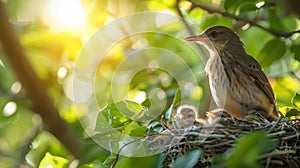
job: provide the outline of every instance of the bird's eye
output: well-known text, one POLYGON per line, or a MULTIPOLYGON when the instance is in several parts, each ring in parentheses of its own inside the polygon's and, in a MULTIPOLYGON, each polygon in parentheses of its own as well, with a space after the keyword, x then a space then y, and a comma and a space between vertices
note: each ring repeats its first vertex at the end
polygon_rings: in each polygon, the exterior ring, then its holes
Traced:
POLYGON ((211 33, 211 37, 214 38, 216 38, 217 37, 219 33, 216 31, 212 31, 211 33))

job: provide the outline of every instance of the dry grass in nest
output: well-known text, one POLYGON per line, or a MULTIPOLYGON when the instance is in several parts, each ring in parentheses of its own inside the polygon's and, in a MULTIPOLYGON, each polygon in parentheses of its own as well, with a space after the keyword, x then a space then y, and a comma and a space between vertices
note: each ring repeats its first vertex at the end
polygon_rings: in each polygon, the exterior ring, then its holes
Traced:
POLYGON ((151 146, 152 150, 164 148, 166 156, 164 162, 164 167, 169 167, 178 157, 187 153, 191 149, 200 149, 202 154, 196 166, 197 167, 210 167, 214 156, 225 153, 234 147, 238 139, 239 139, 244 135, 250 132, 257 131, 264 131, 270 139, 278 141, 278 145, 275 150, 274 150, 269 153, 265 153, 260 156, 258 162, 263 167, 289 167, 294 168, 299 167, 300 163, 300 120, 291 120, 287 118, 284 118, 277 121, 260 123, 239 119, 225 118, 221 117, 217 123, 213 124, 215 126, 192 126, 188 128, 183 128, 179 129, 175 128, 165 130, 159 135, 153 136, 151 146))

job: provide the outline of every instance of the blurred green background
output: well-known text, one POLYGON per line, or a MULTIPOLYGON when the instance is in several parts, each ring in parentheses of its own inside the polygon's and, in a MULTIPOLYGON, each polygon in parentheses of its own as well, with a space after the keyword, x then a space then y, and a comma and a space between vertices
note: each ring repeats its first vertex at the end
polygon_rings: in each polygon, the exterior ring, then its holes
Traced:
MULTIPOLYGON (((300 40, 299 33, 294 33, 287 37, 273 35, 270 31, 281 32, 292 32, 300 29, 298 10, 293 8, 292 1, 268 0, 264 1, 260 0, 195 0, 187 1, 165 0, 65 0, 2 0, 11 23, 14 27, 26 54, 36 74, 45 84, 52 101, 59 111, 59 115, 74 131, 83 146, 80 153, 81 157, 75 159, 59 140, 45 129, 42 118, 33 111, 31 104, 8 62, 4 57, 5 53, 3 47, 0 47, 0 167, 46 167, 50 165, 54 167, 75 167, 79 164, 85 167, 101 167, 110 166, 114 160, 115 155, 102 148, 88 137, 83 128, 80 119, 85 117, 88 112, 75 106, 69 95, 70 80, 74 74, 79 55, 85 45, 97 30, 121 17, 140 12, 148 11, 169 13, 178 16, 182 14, 195 33, 199 33, 207 27, 215 25, 222 25, 230 27, 238 33, 245 45, 246 51, 259 61, 266 73, 274 90, 277 100, 277 107, 284 115, 292 110, 296 111, 295 115, 299 115, 300 99, 300 40), (220 12, 212 12, 193 5, 192 3, 203 5, 209 9, 213 9, 220 12), (245 22, 245 19, 267 28, 267 31, 245 22)), ((182 84, 166 70, 155 68, 156 62, 141 59, 141 65, 145 61, 152 63, 149 68, 137 72, 129 83, 129 100, 135 101, 145 107, 151 107, 151 102, 147 98, 154 88, 160 88, 157 94, 157 99, 165 102, 164 112, 168 111, 172 105, 176 105, 176 94, 181 86, 186 86, 188 91, 182 91, 182 99, 191 100, 186 103, 199 104, 200 115, 209 109, 210 103, 209 93, 206 78, 204 72, 204 61, 207 57, 207 50, 199 55, 191 47, 179 38, 189 34, 182 22, 178 21, 175 26, 159 28, 159 33, 146 33, 135 35, 120 41, 112 47, 102 60, 95 74, 95 93, 98 105, 102 108, 110 109, 109 104, 114 103, 112 99, 112 77, 119 64, 126 59, 126 54, 143 47, 155 47, 167 50, 182 58, 197 78, 197 85, 182 84), (169 34, 175 35, 178 39, 171 38, 169 34), (184 34, 176 34, 184 29, 184 34)), ((163 155, 136 158, 120 157, 116 167, 138 167, 142 165, 146 167, 160 167, 163 155)), ((147 123, 136 123, 130 120, 120 120, 127 117, 121 116, 117 124, 125 134, 140 136, 146 134, 147 123)), ((108 120, 114 116, 106 115, 108 120)), ((177 65, 169 65, 174 69, 177 65)), ((148 22, 146 17, 143 22, 148 22)), ((102 123, 96 123, 97 127, 102 123)))

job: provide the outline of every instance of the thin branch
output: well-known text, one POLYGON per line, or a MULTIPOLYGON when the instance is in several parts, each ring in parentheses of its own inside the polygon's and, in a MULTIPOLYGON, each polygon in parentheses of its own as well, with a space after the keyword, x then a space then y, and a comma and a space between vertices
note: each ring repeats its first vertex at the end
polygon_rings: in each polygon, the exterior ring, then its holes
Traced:
POLYGON ((179 6, 180 0, 176 0, 176 4, 175 7, 177 12, 182 19, 182 21, 184 24, 187 30, 190 35, 195 35, 193 30, 186 20, 185 19, 181 10, 179 6))
MULTIPOLYGON (((184 23, 185 27, 190 35, 195 35, 195 34, 192 28, 187 21, 183 15, 183 14, 179 6, 180 0, 176 0, 175 8, 179 16, 181 17, 181 21, 184 23)), ((205 97, 204 101, 203 112, 209 111, 210 106, 211 102, 211 94, 209 94, 205 97)), ((196 46, 198 50, 200 57, 201 55, 201 60, 202 60, 204 64, 208 59, 202 50, 202 49, 198 43, 195 43, 196 46)), ((207 77, 205 82, 208 83, 207 77)))
POLYGON ((280 118, 276 120, 275 124, 266 132, 269 133, 273 132, 282 119, 282 117, 280 117, 280 118))
POLYGON ((272 157, 276 156, 281 155, 296 154, 296 151, 294 150, 287 150, 279 151, 281 150, 277 150, 273 151, 273 152, 261 155, 259 158, 260 159, 271 157, 272 157))
POLYGON ((119 150, 117 154, 116 153, 116 158, 113 163, 112 162, 111 168, 114 168, 116 165, 120 157, 120 154, 123 149, 127 146, 140 140, 143 139, 149 135, 145 135, 145 136, 140 137, 134 140, 124 144, 119 150))
MULTIPOLYGON (((195 35, 195 34, 192 28, 183 15, 183 14, 179 6, 180 0, 176 0, 175 8, 178 14, 181 18, 181 21, 184 23, 185 27, 190 35, 195 35)), ((196 43, 197 49, 198 47, 198 51, 200 54, 201 58, 203 62, 206 62, 208 59, 202 51, 202 49, 198 43, 196 43)))
POLYGON ((213 8, 203 4, 197 4, 191 1, 188 1, 192 3, 192 8, 200 8, 210 13, 214 13, 222 15, 224 17, 230 18, 238 21, 242 21, 251 25, 259 28, 277 37, 282 37, 287 38, 293 35, 293 34, 300 33, 300 30, 293 31, 291 32, 279 32, 269 28, 267 28, 259 24, 254 20, 253 20, 246 18, 234 15, 218 9, 213 8))

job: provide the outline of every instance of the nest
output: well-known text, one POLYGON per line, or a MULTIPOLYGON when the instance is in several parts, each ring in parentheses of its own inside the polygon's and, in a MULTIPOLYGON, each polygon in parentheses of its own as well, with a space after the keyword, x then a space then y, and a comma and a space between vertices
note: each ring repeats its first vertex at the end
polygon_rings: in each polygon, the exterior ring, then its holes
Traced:
POLYGON ((195 148, 201 150, 201 156, 196 165, 196 167, 208 167, 212 166, 212 160, 214 156, 225 153, 233 149, 237 141, 244 135, 254 131, 261 131, 266 132, 268 138, 278 141, 277 148, 270 152, 259 155, 258 164, 262 167, 286 167, 295 168, 300 166, 300 120, 296 119, 292 120, 288 118, 282 118, 276 121, 269 122, 269 121, 262 122, 250 121, 242 119, 234 119, 230 117, 219 117, 218 120, 205 126, 193 123, 191 126, 179 127, 177 126, 169 127, 160 134, 152 137, 150 146, 152 150, 160 149, 164 148, 165 158, 163 166, 166 167, 170 167, 178 157, 184 155, 190 150, 195 148))

